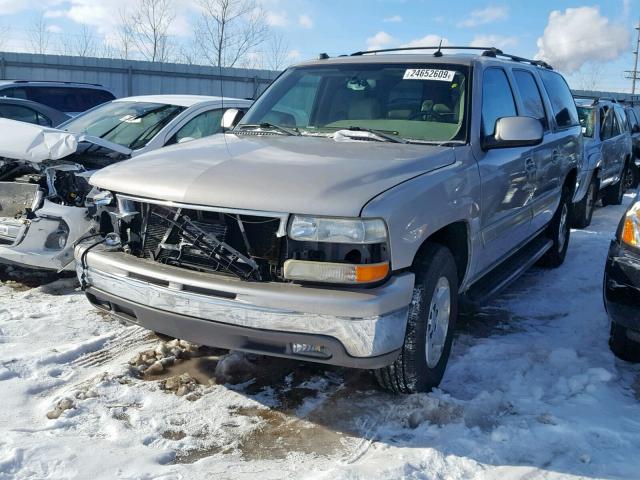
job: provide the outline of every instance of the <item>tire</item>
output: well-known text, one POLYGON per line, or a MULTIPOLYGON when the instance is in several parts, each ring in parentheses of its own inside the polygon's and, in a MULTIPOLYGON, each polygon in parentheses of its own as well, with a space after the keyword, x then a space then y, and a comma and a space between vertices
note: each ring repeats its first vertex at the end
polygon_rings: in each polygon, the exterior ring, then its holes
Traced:
POLYGON ((625 178, 627 177, 628 165, 626 163, 620 179, 617 183, 609 186, 604 189, 602 195, 602 202, 603 206, 612 205, 621 205, 625 191, 624 188, 625 182, 625 178))
POLYGON ((609 344, 611 350, 615 356, 623 360, 635 363, 640 362, 640 344, 628 338, 626 328, 612 322, 611 326, 609 344))
POLYGON ((426 244, 423 252, 414 264, 416 279, 409 311, 404 344, 398 357, 393 364, 373 371, 380 387, 395 393, 408 393, 427 392, 438 386, 444 374, 452 346, 453 337, 458 311, 458 278, 455 260, 448 248, 437 244, 426 244), (427 339, 427 332, 434 343, 428 344, 427 339), (448 315, 441 313, 447 310, 447 295, 448 297, 448 315), (430 348, 438 344, 440 348, 430 348))
POLYGON ((636 182, 636 170, 634 165, 627 163, 625 169, 624 173, 622 178, 623 192, 624 193, 633 189, 636 182))
POLYGON ((570 200, 571 196, 570 189, 564 187, 560 203, 556 212, 546 230, 546 236, 554 242, 551 248, 539 259, 538 265, 548 268, 557 268, 564 262, 569 243, 570 235, 571 204, 570 200))
POLYGON ((581 229, 588 227, 591 223, 593 214, 598 197, 598 190, 599 184, 594 172, 594 175, 588 187, 584 197, 581 201, 574 204, 572 214, 572 227, 581 229))

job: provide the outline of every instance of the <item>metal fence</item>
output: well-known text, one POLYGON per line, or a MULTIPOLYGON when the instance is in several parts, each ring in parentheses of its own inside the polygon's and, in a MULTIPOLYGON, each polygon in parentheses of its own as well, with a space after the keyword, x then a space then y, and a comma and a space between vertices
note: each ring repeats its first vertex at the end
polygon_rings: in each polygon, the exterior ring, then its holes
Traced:
POLYGON ((251 98, 263 91, 279 73, 274 71, 162 63, 113 59, 6 52, 0 52, 0 79, 39 80, 96 83, 107 87, 118 97, 152 94, 184 94, 221 95, 242 98, 251 98))

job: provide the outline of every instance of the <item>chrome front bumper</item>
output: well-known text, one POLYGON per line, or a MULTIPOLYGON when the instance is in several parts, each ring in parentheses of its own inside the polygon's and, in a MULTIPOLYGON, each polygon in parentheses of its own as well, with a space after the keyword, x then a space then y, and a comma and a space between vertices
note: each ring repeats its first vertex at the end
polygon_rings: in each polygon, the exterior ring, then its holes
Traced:
POLYGON ((102 245, 93 247, 82 257, 90 242, 76 247, 77 273, 87 288, 88 296, 96 306, 105 308, 127 321, 174 336, 201 343, 206 343, 197 335, 205 331, 213 346, 243 349, 242 344, 221 344, 216 340, 226 335, 226 328, 241 328, 234 335, 249 339, 244 349, 283 356, 295 356, 282 351, 272 351, 255 347, 263 336, 269 337, 271 342, 284 344, 297 335, 298 342, 325 345, 332 355, 325 363, 369 368, 366 358, 385 357, 384 363, 391 363, 403 345, 409 304, 413 295, 414 274, 406 273, 395 276, 382 286, 369 289, 349 289, 308 287, 295 284, 248 282, 233 278, 191 271, 161 264, 108 249, 102 245), (336 342, 344 349, 344 355, 334 349, 336 342))

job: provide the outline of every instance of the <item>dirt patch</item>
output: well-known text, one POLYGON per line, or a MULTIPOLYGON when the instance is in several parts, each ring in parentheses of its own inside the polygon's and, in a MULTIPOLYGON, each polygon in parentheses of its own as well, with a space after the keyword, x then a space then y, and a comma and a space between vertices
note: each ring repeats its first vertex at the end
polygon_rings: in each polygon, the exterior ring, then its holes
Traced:
POLYGON ((162 433, 162 437, 165 439, 175 441, 181 440, 185 438, 187 436, 185 432, 181 430, 167 430, 162 433))
POLYGON ((456 332, 458 335, 465 334, 475 338, 486 338, 498 334, 506 334, 513 333, 519 330, 517 326, 517 318, 512 315, 508 310, 497 307, 485 307, 476 312, 468 312, 460 313, 456 325, 456 332))
POLYGON ((299 452, 324 456, 332 455, 340 448, 344 436, 342 432, 333 430, 325 426, 275 410, 252 408, 238 410, 236 414, 260 418, 261 424, 248 437, 244 438, 239 446, 240 451, 246 460, 263 460, 284 459, 292 452, 299 452))

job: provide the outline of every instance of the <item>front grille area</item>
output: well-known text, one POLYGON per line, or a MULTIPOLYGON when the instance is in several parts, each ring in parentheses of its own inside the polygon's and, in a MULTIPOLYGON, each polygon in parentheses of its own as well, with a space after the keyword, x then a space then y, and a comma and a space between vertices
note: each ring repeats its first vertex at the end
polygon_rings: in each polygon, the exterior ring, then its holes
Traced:
POLYGON ((263 281, 280 281, 286 239, 276 236, 281 218, 244 215, 163 206, 146 203, 136 203, 139 214, 129 226, 129 244, 132 254, 166 264, 194 270, 235 276, 246 280, 263 281))

